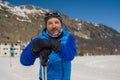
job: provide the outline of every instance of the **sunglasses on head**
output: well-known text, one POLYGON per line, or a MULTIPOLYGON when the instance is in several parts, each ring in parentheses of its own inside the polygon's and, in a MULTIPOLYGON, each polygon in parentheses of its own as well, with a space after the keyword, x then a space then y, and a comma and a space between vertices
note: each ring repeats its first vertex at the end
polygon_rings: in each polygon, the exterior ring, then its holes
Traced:
POLYGON ((52 13, 47 13, 46 12, 45 17, 49 17, 53 16, 58 17, 60 16, 60 14, 56 12, 50 12, 52 13))

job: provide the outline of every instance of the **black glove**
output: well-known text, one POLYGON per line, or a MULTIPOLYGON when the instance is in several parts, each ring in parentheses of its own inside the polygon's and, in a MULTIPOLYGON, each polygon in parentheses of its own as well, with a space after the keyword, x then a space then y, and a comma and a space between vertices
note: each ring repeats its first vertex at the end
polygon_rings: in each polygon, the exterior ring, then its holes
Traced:
POLYGON ((45 66, 48 64, 48 56, 50 55, 51 51, 51 49, 43 49, 40 53, 40 60, 42 65, 45 66))
POLYGON ((55 51, 56 53, 60 52, 61 44, 60 42, 55 39, 47 40, 49 39, 39 39, 37 40, 32 44, 31 49, 33 55, 38 54, 39 54, 42 49, 51 49, 55 51))
POLYGON ((34 42, 33 43, 31 47, 31 50, 33 55, 36 54, 41 53, 39 52, 43 49, 49 49, 50 48, 50 44, 48 39, 39 39, 34 42))
POLYGON ((51 47, 56 53, 60 52, 61 44, 60 42, 55 39, 51 39, 53 40, 50 40, 51 47))

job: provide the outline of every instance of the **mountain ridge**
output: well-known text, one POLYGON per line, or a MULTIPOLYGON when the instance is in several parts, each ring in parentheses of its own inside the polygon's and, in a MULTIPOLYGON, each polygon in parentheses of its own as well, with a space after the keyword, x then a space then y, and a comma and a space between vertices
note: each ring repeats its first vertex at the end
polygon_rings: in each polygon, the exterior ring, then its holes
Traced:
MULTIPOLYGON (((44 15, 45 13, 50 11, 50 10, 37 7, 30 5, 14 6, 7 2, 0 2, 0 38, 15 38, 20 41, 24 41, 27 42, 34 38, 35 37, 40 34, 41 31, 44 27, 44 20, 43 22, 44 15)), ((77 19, 72 19, 68 16, 64 14, 61 13, 64 23, 64 25, 70 32, 71 33, 76 36, 77 41, 76 39, 78 50, 78 54, 88 54, 86 53, 93 54, 96 52, 98 53, 99 52, 98 47, 102 50, 107 48, 106 53, 109 54, 112 52, 113 55, 114 54, 118 54, 120 49, 119 43, 120 39, 120 33, 113 29, 107 26, 106 25, 89 22, 77 19), (117 49, 117 53, 113 52, 117 49), (92 52, 90 53, 90 52, 90 51, 94 51, 92 52), (89 46, 92 45, 92 47, 89 46), (111 50, 112 48, 112 51, 111 50)), ((102 54, 102 51, 101 53, 98 54, 102 54)))

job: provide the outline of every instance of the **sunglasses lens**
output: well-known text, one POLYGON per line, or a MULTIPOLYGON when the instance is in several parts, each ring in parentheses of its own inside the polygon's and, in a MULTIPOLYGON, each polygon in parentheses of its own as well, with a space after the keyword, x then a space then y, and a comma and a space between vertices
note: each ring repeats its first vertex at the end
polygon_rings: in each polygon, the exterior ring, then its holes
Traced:
POLYGON ((56 12, 52 12, 54 13, 47 13, 46 12, 45 17, 56 16, 56 17, 60 16, 60 14, 56 12))
POLYGON ((52 13, 53 16, 59 16, 59 14, 57 13, 52 13))
POLYGON ((46 17, 50 15, 51 14, 47 13, 45 15, 46 17))

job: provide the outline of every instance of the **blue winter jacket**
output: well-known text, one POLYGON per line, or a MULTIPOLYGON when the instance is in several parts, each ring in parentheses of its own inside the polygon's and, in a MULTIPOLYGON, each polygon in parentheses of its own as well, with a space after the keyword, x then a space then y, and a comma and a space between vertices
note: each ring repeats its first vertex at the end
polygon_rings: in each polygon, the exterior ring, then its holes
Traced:
MULTIPOLYGON (((50 60, 48 64, 47 70, 47 74, 48 80, 70 80, 71 70, 71 62, 74 58, 76 54, 76 47, 75 38, 70 34, 68 32, 63 26, 62 28, 63 32, 62 36, 57 39, 57 40, 61 42, 62 46, 61 45, 60 53, 55 53, 53 50, 49 56, 49 60, 50 60)), ((32 40, 24 50, 21 55, 20 60, 21 64, 26 65, 24 66, 29 66, 34 64, 36 58, 38 58, 38 56, 35 56, 31 54, 31 47, 32 43, 38 39, 51 39, 51 38, 46 32, 46 27, 39 36, 32 40)), ((41 68, 40 66, 40 70, 39 77, 41 78, 42 76, 41 72, 41 68)))

